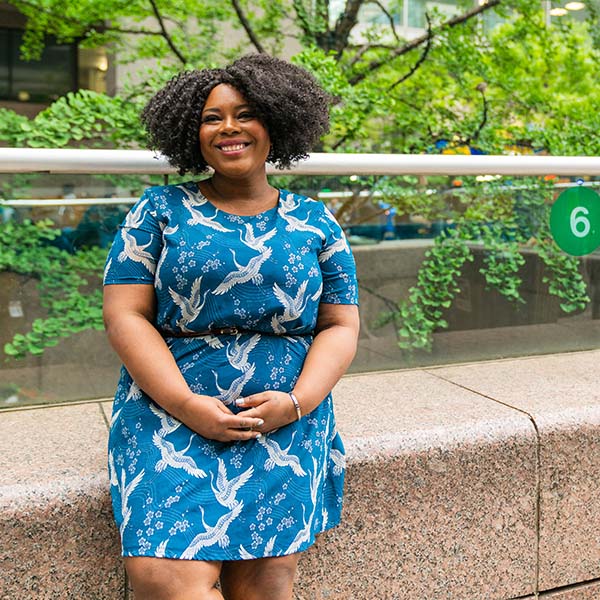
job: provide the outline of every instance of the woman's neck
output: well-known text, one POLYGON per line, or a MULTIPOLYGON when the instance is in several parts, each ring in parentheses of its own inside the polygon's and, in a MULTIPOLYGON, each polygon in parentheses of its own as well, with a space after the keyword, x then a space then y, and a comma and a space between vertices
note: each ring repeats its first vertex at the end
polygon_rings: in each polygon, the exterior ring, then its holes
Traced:
POLYGON ((278 196, 278 191, 270 185, 266 177, 249 180, 237 180, 222 177, 215 173, 212 177, 202 182, 202 192, 215 206, 229 212, 234 212, 238 214, 256 214, 272 208, 277 204, 278 196))

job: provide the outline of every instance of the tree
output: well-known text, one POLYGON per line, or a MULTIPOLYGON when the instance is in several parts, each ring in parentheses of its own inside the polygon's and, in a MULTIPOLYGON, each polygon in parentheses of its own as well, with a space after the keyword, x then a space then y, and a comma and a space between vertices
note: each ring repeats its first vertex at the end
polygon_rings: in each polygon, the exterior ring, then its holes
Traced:
MULTIPOLYGON (((130 147, 144 143, 137 115, 151 93, 178 70, 218 65, 248 51, 282 54, 289 38, 301 47, 292 60, 309 69, 338 100, 332 110, 332 130, 321 142, 326 151, 438 152, 440 147, 456 151, 506 152, 515 149, 541 149, 554 154, 599 154, 598 140, 600 92, 596 84, 600 74, 598 20, 598 0, 589 4, 589 21, 546 23, 540 2, 528 0, 459 1, 460 14, 450 19, 433 10, 427 17, 427 30, 415 40, 401 39, 395 27, 395 15, 401 11, 401 0, 346 0, 340 13, 334 13, 334 2, 327 0, 232 0, 225 2, 186 0, 81 0, 9 0, 29 18, 22 54, 35 60, 47 34, 86 46, 108 45, 120 62, 153 59, 140 84, 127 83, 114 98, 84 90, 62 97, 31 121, 8 110, 0 110, 0 139, 12 146, 62 146, 69 145, 130 147), (381 22, 355 36, 364 10, 369 6, 381 12, 381 22), (242 33, 239 44, 227 47, 222 39, 230 27, 242 33), (505 20, 492 30, 485 22, 492 14, 505 20)), ((551 192, 503 194, 504 181, 488 187, 489 198, 473 207, 464 201, 453 207, 432 203, 412 178, 368 180, 371 191, 380 190, 398 210, 453 220, 456 226, 437 239, 407 300, 393 306, 386 318, 397 321, 401 346, 430 348, 433 330, 445 326, 444 313, 458 290, 456 278, 471 255, 468 242, 482 240, 488 253, 482 275, 508 298, 519 303, 520 244, 536 244, 549 270, 549 289, 561 298, 564 311, 582 310, 588 300, 576 261, 560 255, 544 225, 551 192), (525 223, 519 220, 524 209, 529 216, 525 223)), ((475 193, 467 185, 463 199, 475 193)))
POLYGON ((347 0, 340 14, 333 14, 333 2, 326 0, 232 0, 225 2, 186 0, 111 0, 72 2, 61 0, 9 0, 28 17, 23 53, 28 59, 39 57, 45 35, 52 34, 62 41, 79 41, 82 46, 108 45, 119 62, 153 59, 141 84, 127 84, 115 98, 84 91, 60 99, 31 123, 11 111, 0 110, 0 139, 18 146, 112 145, 126 148, 144 141, 136 116, 151 92, 179 69, 218 65, 247 51, 281 54, 288 38, 302 45, 294 60, 310 69, 339 100, 334 109, 331 134, 323 141, 324 150, 424 152, 441 139, 455 145, 475 145, 484 151, 501 153, 510 142, 544 148, 550 153, 597 154, 597 137, 598 115, 598 48, 595 3, 588 23, 560 22, 547 27, 540 2, 528 0, 488 0, 474 7, 472 0, 458 2, 462 12, 450 20, 435 11, 428 15, 428 30, 411 42, 398 37, 393 18, 401 9, 401 1, 347 0), (358 42, 354 35, 364 10, 371 4, 381 11, 382 22, 363 33, 358 42), (229 28, 240 30, 240 42, 229 48, 222 42, 229 28), (494 13, 507 21, 488 31, 484 18, 494 13))

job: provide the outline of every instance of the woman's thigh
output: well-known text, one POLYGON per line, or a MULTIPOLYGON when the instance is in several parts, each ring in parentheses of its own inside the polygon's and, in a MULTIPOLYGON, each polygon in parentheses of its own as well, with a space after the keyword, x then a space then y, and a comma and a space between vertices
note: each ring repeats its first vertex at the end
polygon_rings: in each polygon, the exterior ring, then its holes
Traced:
POLYGON ((215 587, 221 570, 221 561, 200 561, 145 557, 126 557, 124 561, 127 572, 136 597, 142 600, 188 600, 192 599, 205 600, 222 600, 223 597, 215 587))
POLYGON ((222 567, 221 578, 221 584, 225 600, 291 600, 294 579, 300 554, 298 553, 287 556, 224 562, 222 567))

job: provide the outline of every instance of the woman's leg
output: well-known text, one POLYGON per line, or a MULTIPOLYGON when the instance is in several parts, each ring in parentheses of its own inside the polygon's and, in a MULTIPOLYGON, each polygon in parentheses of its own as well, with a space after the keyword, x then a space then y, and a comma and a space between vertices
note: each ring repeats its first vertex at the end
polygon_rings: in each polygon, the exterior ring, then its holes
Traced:
POLYGON ((126 569, 137 600, 223 600, 223 596, 215 587, 221 571, 221 561, 213 561, 178 560, 174 559, 144 557, 126 557, 124 560, 126 569))
POLYGON ((221 575, 221 585, 225 600, 292 600, 293 583, 300 554, 298 553, 287 556, 263 558, 250 560, 230 561, 223 563, 221 575))

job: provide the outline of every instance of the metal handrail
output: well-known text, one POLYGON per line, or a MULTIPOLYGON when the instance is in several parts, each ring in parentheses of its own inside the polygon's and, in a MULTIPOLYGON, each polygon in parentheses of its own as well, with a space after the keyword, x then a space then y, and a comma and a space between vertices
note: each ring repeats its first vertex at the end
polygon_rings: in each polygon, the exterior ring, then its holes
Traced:
POLYGON ((84 206, 134 204, 140 197, 113 197, 111 198, 70 198, 66 199, 62 198, 50 199, 20 199, 0 200, 1 206, 6 206, 14 208, 47 207, 84 206))
MULTIPOLYGON (((96 198, 92 197, 78 198, 55 198, 51 199, 43 198, 18 199, 0 200, 1 206, 16 208, 81 206, 112 205, 127 205, 134 204, 140 198, 131 196, 127 197, 96 198)), ((360 191, 357 193, 346 190, 341 190, 337 191, 321 191, 317 192, 316 197, 324 201, 335 199, 346 199, 356 197, 362 198, 385 199, 386 195, 382 192, 377 190, 373 192, 365 190, 360 191)), ((553 187, 557 189, 565 189, 573 186, 573 183, 558 182, 553 184, 553 187)), ((600 181, 586 181, 580 184, 584 187, 596 188, 600 186, 600 181)), ((523 189, 523 186, 512 186, 514 190, 523 189)), ((454 193, 460 190, 455 188, 454 193)))
MULTIPOLYGON (((600 175, 600 157, 547 156, 529 155, 436 155, 312 153, 309 158, 290 169, 278 170, 268 164, 268 173, 273 174, 318 175, 508 175, 523 176, 532 175, 595 176, 600 175)), ((167 163, 166 158, 150 151, 138 150, 0 148, 0 173, 131 174, 174 174, 178 170, 167 163)))

